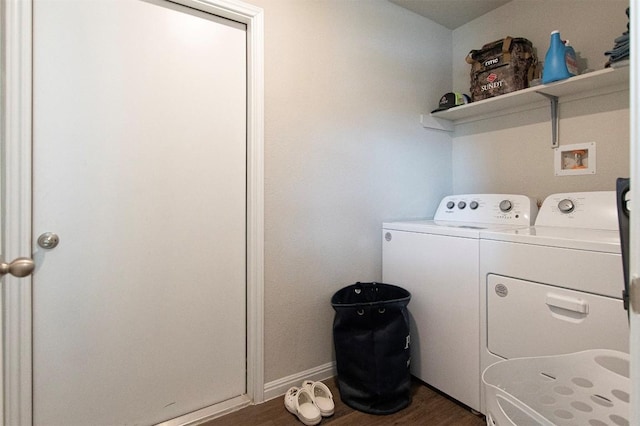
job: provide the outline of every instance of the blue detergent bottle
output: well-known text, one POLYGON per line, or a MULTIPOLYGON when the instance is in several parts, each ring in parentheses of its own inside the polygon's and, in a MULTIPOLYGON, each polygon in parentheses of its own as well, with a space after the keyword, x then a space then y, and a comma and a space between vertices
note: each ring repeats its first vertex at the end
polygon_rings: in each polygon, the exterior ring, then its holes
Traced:
POLYGON ((542 82, 545 84, 552 82, 569 78, 571 75, 567 67, 565 56, 566 51, 564 42, 561 40, 559 31, 556 30, 551 33, 550 45, 545 57, 545 60, 543 69, 542 82))

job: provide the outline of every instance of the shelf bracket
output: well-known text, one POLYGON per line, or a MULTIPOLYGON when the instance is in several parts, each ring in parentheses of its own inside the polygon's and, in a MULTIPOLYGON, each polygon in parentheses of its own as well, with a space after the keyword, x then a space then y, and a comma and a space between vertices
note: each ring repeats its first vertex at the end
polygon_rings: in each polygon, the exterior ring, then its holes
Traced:
POLYGON ((423 127, 428 128, 450 132, 454 132, 454 127, 453 123, 449 120, 435 117, 429 114, 422 114, 420 118, 421 123, 423 127))
POLYGON ((556 96, 540 92, 536 92, 541 95, 547 97, 550 101, 551 116, 552 136, 552 149, 558 148, 559 144, 559 133, 558 126, 559 122, 558 115, 558 97, 556 96))

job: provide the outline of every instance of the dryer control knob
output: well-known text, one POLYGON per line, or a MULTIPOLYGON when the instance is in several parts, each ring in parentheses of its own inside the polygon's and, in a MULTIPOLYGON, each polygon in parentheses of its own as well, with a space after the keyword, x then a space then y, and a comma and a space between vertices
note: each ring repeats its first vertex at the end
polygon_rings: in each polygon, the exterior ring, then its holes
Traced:
POLYGON ((456 204, 452 201, 448 201, 446 205, 447 209, 453 209, 455 205, 456 204))
POLYGON ((572 200, 568 199, 562 199, 558 204, 558 209, 563 213, 568 214, 566 213, 570 213, 575 210, 575 205, 572 200))
POLYGON ((511 210, 513 207, 513 206, 510 200, 504 200, 500 202, 499 207, 501 211, 505 213, 511 211, 511 210))
POLYGON ((466 206, 466 202, 464 201, 460 201, 458 204, 458 208, 460 209, 464 209, 466 206))
POLYGON ((474 210, 478 208, 479 205, 477 201, 472 201, 469 206, 470 208, 470 209, 474 210))

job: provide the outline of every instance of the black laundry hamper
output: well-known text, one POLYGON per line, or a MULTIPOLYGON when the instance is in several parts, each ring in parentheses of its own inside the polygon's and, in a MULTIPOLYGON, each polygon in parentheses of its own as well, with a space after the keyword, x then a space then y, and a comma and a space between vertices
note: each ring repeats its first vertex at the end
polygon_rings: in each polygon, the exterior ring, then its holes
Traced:
POLYGON ((410 353, 410 323, 407 308, 411 296, 408 291, 398 286, 381 283, 362 283, 358 282, 336 292, 330 301, 335 311, 333 331, 337 368, 337 379, 341 400, 353 409, 372 414, 391 414, 408 406, 411 400, 410 353))

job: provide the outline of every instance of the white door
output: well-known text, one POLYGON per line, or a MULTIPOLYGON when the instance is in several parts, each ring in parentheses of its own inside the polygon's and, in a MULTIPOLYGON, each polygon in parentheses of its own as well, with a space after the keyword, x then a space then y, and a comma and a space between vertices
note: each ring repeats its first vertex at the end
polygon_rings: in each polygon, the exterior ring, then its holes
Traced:
POLYGON ((487 334, 487 348, 491 353, 504 358, 529 357, 563 354, 592 349, 612 349, 627 353, 629 349, 629 336, 627 316, 621 299, 593 294, 494 274, 487 274, 486 292, 487 304, 486 322, 487 334), (497 291, 500 287, 503 291, 497 291))
POLYGON ((89 425, 148 424, 163 421, 246 393, 246 26, 161 0, 36 0, 33 13, 33 248, 37 268, 33 275, 33 420, 40 425, 89 425), (58 235, 59 246, 47 250, 38 246, 37 238, 48 231, 58 235))

